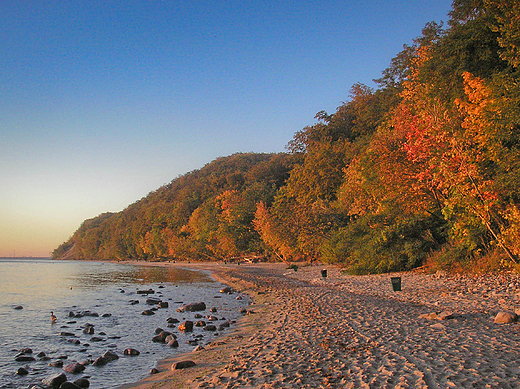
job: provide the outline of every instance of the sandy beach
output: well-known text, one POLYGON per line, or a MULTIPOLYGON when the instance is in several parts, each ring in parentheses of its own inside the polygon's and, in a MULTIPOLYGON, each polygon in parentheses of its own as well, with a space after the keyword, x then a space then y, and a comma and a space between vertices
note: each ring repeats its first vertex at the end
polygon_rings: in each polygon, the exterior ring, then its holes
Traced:
POLYGON ((494 323, 497 313, 503 311, 515 312, 520 306, 520 277, 515 274, 465 276, 416 272, 363 276, 347 276, 335 267, 301 266, 296 272, 281 264, 261 264, 229 265, 206 263, 202 264, 167 264, 211 271, 215 278, 252 297, 253 301, 248 313, 228 333, 205 346, 204 350, 176 356, 158 363, 159 374, 151 375, 141 382, 123 388, 153 389, 164 388, 520 388, 520 329, 518 323, 504 324, 494 323), (194 368, 171 370, 173 363, 189 359, 197 364, 194 368), (402 291, 392 291, 391 276, 401 276, 402 291), (322 278, 321 269, 327 269, 327 278, 322 278))

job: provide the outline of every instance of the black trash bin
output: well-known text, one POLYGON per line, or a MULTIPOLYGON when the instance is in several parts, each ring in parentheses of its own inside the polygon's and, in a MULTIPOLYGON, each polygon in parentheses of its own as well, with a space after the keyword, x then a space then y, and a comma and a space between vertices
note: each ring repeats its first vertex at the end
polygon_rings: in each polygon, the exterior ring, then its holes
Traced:
POLYGON ((391 279, 392 287, 393 291, 401 291, 401 277, 391 277, 391 279))
POLYGON ((325 269, 321 270, 321 274, 323 278, 326 278, 327 276, 327 271, 328 270, 325 269))

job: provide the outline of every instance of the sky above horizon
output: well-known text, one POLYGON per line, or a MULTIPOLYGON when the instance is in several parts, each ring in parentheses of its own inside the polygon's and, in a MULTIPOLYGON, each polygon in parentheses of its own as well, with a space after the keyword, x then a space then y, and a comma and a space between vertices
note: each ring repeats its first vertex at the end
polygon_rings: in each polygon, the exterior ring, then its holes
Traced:
POLYGON ((394 56, 421 34, 422 29, 428 21, 447 22, 452 0, 338 1, 327 0, 265 1, 71 0, 0 0, 0 157, 0 256, 49 256, 53 249, 69 238, 84 220, 108 211, 117 212, 180 175, 201 167, 218 157, 240 152, 282 152, 296 131, 314 123, 314 115, 321 110, 331 113, 348 98, 350 87, 358 82, 374 87, 373 79, 379 78, 394 56))

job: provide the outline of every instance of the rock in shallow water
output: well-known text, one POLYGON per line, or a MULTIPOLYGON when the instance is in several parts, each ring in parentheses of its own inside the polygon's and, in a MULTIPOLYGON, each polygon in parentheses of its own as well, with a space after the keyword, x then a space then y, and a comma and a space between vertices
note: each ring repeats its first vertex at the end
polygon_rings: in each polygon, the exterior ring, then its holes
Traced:
POLYGON ((170 341, 166 344, 170 347, 175 348, 179 347, 178 341, 175 339, 174 339, 170 341))
POLYGON ((185 321, 179 325, 178 330, 184 332, 192 332, 193 330, 194 323, 191 321, 185 321))
POLYGON ((124 350, 123 354, 129 356, 136 356, 140 355, 140 352, 137 350, 132 348, 128 348, 124 350))
POLYGON ((191 312, 202 311, 206 310, 206 306, 204 302, 194 302, 196 303, 183 304, 179 309, 178 307, 177 312, 191 312))
POLYGON ((67 381, 67 376, 63 373, 58 373, 60 374, 55 374, 45 378, 42 380, 43 384, 44 384, 53 388, 59 388, 61 384, 67 381))
POLYGON ((24 355, 18 355, 15 359, 16 362, 30 362, 35 361, 35 358, 31 356, 26 355, 22 354, 24 355))
POLYGON ((115 360, 119 359, 119 356, 115 353, 109 350, 104 353, 101 357, 96 358, 92 364, 98 367, 103 366, 112 361, 115 360))
POLYGON ((81 378, 74 381, 74 383, 79 387, 84 389, 89 388, 90 384, 89 380, 85 378, 81 378))
POLYGON ((65 365, 63 368, 63 370, 70 373, 77 374, 82 372, 85 370, 85 366, 83 364, 77 363, 70 363, 72 364, 65 365))
POLYGON ((74 383, 66 381, 67 382, 62 383, 59 387, 59 389, 80 389, 82 388, 74 383))

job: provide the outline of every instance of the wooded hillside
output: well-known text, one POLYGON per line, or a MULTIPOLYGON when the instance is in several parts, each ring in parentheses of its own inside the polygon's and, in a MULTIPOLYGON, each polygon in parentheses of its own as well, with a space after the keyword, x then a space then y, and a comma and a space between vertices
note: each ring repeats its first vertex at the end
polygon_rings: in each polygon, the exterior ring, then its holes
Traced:
POLYGON ((240 154, 218 159, 199 170, 180 177, 119 213, 101 215, 84 223, 70 240, 55 250, 54 258, 103 259, 123 258, 144 259, 224 259, 254 255, 287 260, 312 259, 345 264, 354 273, 381 272, 414 268, 429 260, 441 267, 465 266, 493 256, 506 264, 516 263, 520 254, 520 54, 520 2, 516 0, 455 0, 447 27, 430 22, 411 46, 405 46, 377 81, 377 90, 358 83, 353 86, 348 100, 333 113, 318 112, 317 123, 298 131, 288 145, 288 153, 276 155, 240 154))

